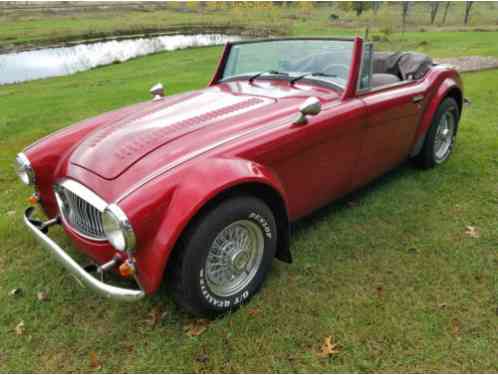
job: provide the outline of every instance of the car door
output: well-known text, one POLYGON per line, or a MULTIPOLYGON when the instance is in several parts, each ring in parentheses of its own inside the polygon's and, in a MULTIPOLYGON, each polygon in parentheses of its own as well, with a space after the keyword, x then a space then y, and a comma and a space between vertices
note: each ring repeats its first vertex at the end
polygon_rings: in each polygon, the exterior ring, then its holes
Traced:
POLYGON ((365 44, 363 52, 358 91, 356 95, 365 105, 367 116, 363 129, 362 144, 357 166, 353 175, 353 188, 363 185, 401 163, 409 154, 420 118, 426 94, 426 86, 419 81, 406 81, 384 86, 372 88, 370 86, 370 79, 372 72, 372 62, 373 50, 371 44, 365 44))
POLYGON ((339 101, 322 105, 322 111, 317 116, 309 117, 307 125, 290 125, 280 137, 278 142, 274 142, 264 157, 265 163, 275 170, 285 188, 289 206, 289 216, 293 219, 301 217, 337 198, 349 192, 352 185, 352 173, 359 155, 361 143, 361 136, 366 120, 366 115, 363 102, 357 99, 353 99, 343 102, 339 101))
POLYGON ((361 97, 366 106, 367 118, 364 124, 364 131, 363 142, 353 180, 353 187, 360 186, 400 164, 409 155, 421 113, 421 108, 425 94, 424 87, 415 83, 414 83, 388 89, 384 91, 367 93, 361 97))

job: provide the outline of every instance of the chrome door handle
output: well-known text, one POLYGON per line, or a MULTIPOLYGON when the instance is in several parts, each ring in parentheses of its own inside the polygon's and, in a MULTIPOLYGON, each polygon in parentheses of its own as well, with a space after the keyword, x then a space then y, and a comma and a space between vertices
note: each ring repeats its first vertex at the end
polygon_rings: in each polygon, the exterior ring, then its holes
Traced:
POLYGON ((413 103, 417 103, 421 102, 424 98, 424 95, 417 95, 413 97, 412 96, 412 101, 413 103))

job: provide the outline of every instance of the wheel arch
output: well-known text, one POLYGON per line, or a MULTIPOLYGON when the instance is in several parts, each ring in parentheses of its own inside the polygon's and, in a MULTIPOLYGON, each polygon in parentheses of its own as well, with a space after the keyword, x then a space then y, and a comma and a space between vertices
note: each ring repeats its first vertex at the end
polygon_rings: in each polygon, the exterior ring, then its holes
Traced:
POLYGON ((170 255, 173 259, 176 252, 182 251, 181 247, 182 239, 188 232, 191 227, 207 212, 224 200, 237 196, 250 195, 261 199, 271 209, 275 216, 277 228, 277 251, 275 257, 283 262, 292 263, 292 257, 290 252, 289 241, 290 236, 289 221, 285 200, 277 189, 266 183, 258 181, 250 181, 237 183, 218 192, 207 200, 191 217, 188 223, 183 229, 170 255))
POLYGON ((448 97, 452 98, 457 102, 459 111, 459 115, 461 115, 463 107, 463 102, 464 100, 462 91, 459 87, 455 86, 453 86, 453 87, 449 89, 445 96, 441 101, 448 97))
MULTIPOLYGON (((416 133, 414 144, 410 153, 410 157, 414 157, 418 155, 422 149, 425 142, 426 136, 438 107, 439 107, 443 100, 449 97, 453 98, 457 103, 460 117, 462 112, 464 99, 462 90, 461 83, 453 78, 446 78, 435 91, 435 92, 427 105, 425 113, 422 117, 416 133)), ((457 122, 457 130, 458 128, 458 120, 457 122)))
POLYGON ((132 224, 139 236, 141 245, 136 257, 140 281, 147 293, 152 293, 158 289, 166 274, 170 272, 170 265, 175 262, 175 256, 182 246, 183 240, 200 216, 222 199, 239 194, 250 194, 263 200, 274 213, 277 224, 277 258, 286 262, 291 262, 289 247, 289 222, 286 196, 283 185, 272 169, 253 161, 239 158, 224 158, 214 157, 203 159, 170 175, 165 175, 145 185, 138 191, 120 202, 122 208, 129 216, 132 224))

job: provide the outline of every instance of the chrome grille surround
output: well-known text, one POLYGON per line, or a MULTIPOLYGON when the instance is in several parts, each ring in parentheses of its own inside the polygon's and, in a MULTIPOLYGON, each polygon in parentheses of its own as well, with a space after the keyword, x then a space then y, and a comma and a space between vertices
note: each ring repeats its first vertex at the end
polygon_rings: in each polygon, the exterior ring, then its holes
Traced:
POLYGON ((80 235, 85 238, 97 241, 106 241, 107 239, 103 228, 102 215, 108 204, 101 198, 92 191, 74 180, 66 179, 54 185, 54 191, 61 216, 65 223, 73 229, 80 235))

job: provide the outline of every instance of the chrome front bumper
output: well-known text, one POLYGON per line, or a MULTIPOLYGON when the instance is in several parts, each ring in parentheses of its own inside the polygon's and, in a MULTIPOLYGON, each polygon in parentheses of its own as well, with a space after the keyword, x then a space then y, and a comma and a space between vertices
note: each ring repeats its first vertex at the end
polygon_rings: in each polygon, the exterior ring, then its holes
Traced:
POLYGON ((24 218, 24 223, 30 230, 41 245, 57 258, 62 265, 72 274, 75 276, 91 289, 104 296, 116 300, 134 302, 144 297, 145 293, 141 290, 121 288, 104 283, 96 278, 76 262, 56 243, 48 237, 47 233, 49 227, 58 223, 58 219, 53 219, 46 222, 42 222, 31 218, 35 207, 30 207, 25 211, 24 218))

